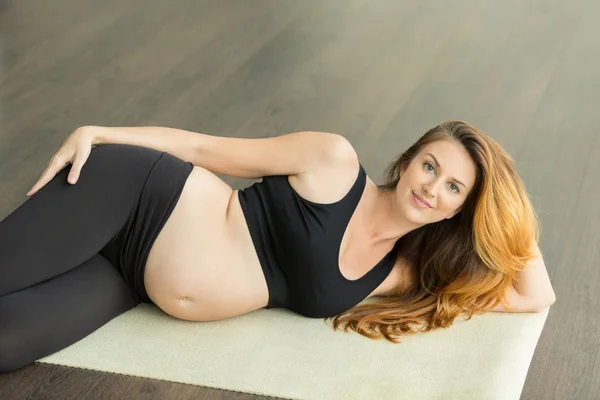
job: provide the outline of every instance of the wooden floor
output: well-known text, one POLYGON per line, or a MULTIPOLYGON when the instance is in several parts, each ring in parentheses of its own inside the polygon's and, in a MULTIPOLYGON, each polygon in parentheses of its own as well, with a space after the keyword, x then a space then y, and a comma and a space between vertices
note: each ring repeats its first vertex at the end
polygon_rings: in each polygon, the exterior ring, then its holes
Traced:
MULTIPOLYGON (((513 155, 543 224, 541 247, 557 297, 543 332, 523 390, 522 399, 595 399, 600 390, 600 83, 600 2, 589 0, 402 1, 398 0, 202 0, 172 1, 70 0, 38 1, 0 0, 0 220, 26 200, 25 195, 67 136, 79 125, 131 126, 161 125, 226 136, 267 137, 306 129, 341 133, 353 143, 369 175, 379 182, 384 165, 427 130, 445 119, 465 119, 489 133, 513 155)), ((0 376, 0 399, 38 398, 59 399, 260 399, 254 395, 48 365, 34 365, 0 376)), ((222 177, 235 188, 251 183, 243 180, 222 177)))

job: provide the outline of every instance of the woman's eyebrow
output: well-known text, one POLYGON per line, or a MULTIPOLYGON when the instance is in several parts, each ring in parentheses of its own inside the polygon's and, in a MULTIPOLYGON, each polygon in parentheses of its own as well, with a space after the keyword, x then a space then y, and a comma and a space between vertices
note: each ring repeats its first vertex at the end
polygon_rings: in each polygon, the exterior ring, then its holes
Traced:
MULTIPOLYGON (((430 153, 426 153, 426 154, 431 156, 433 159, 438 168, 441 169, 441 167, 439 163, 434 155, 430 153)), ((460 184, 467 190, 466 185, 465 185, 461 182, 455 178, 453 176, 451 179, 460 184)))

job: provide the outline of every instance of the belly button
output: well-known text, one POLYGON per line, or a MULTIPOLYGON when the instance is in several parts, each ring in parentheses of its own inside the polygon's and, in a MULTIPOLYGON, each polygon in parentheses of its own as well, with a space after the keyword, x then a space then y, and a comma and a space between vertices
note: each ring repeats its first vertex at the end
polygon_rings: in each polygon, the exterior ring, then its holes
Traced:
POLYGON ((188 296, 184 296, 180 298, 180 302, 185 303, 187 303, 192 302, 191 298, 187 297, 188 296))

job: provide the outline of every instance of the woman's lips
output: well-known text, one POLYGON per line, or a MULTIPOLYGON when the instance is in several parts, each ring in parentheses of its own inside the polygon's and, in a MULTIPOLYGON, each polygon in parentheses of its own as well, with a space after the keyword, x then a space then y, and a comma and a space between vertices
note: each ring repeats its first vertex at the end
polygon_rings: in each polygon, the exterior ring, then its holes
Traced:
POLYGON ((413 199, 415 203, 415 204, 421 208, 431 208, 431 206, 423 200, 420 198, 413 192, 413 199))

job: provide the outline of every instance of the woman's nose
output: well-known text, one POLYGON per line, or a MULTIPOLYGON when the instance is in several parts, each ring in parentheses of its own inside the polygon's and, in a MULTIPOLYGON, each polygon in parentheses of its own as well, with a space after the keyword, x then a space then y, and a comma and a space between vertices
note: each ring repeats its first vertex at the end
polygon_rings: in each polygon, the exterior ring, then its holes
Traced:
POLYGON ((429 196, 434 197, 438 194, 437 193, 439 183, 438 181, 434 181, 425 185, 424 188, 425 193, 429 196))

